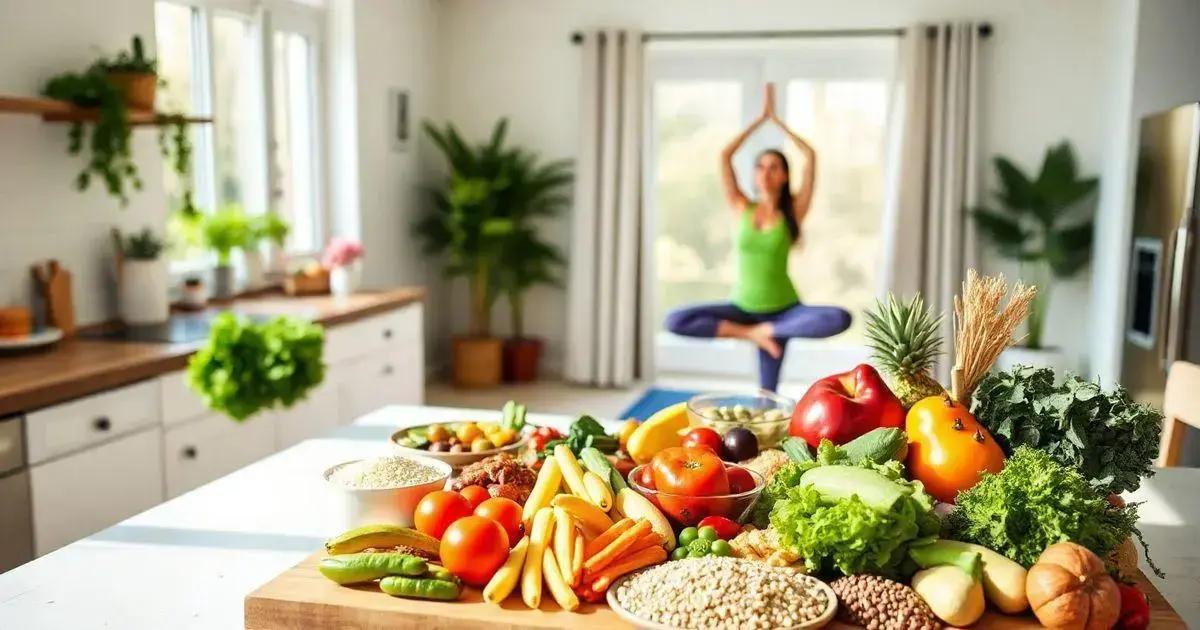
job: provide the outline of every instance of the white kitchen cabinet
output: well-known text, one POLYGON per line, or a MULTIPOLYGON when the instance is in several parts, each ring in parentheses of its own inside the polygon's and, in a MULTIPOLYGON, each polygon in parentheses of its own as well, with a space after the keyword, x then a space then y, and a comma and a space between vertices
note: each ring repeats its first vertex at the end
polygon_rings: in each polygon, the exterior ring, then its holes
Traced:
POLYGON ((338 426, 339 412, 338 406, 337 387, 331 381, 331 377, 327 374, 326 381, 314 391, 304 400, 299 402, 290 409, 273 411, 266 414, 273 417, 275 429, 275 449, 281 450, 307 439, 318 437, 338 426))
POLYGON ((372 355, 337 366, 338 396, 341 424, 348 424, 365 414, 387 405, 396 404, 419 404, 423 401, 424 379, 423 357, 418 345, 389 352, 372 355))
POLYGON ((148 380, 128 386, 81 398, 35 411, 27 414, 26 429, 29 461, 36 464, 71 452, 100 444, 159 422, 159 393, 157 380, 148 380))
POLYGON ((169 426, 179 424, 211 413, 200 395, 191 389, 187 381, 187 369, 168 373, 159 377, 161 396, 160 404, 162 421, 164 425, 169 426))
POLYGON ((269 414, 263 413, 252 417, 240 423, 220 414, 213 414, 166 429, 163 438, 166 495, 170 499, 271 454, 275 451, 275 419, 269 414))
POLYGON ((30 475, 36 553, 40 556, 116 523, 163 501, 162 429, 156 425, 124 437, 68 455, 31 466, 30 475))

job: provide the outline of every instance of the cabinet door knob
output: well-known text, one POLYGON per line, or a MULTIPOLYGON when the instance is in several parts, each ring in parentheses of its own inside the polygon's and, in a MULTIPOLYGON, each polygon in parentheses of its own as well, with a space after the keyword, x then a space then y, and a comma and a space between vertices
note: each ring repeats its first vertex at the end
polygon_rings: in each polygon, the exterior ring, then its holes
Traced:
POLYGON ((107 431, 111 429, 111 421, 107 416, 101 416, 94 419, 93 424, 94 429, 102 432, 107 431))
POLYGON ((182 449, 182 454, 184 458, 189 459, 196 459, 198 452, 195 446, 187 446, 182 449))
POLYGON ((390 339, 393 335, 393 331, 389 328, 383 330, 383 335, 384 339, 390 339))

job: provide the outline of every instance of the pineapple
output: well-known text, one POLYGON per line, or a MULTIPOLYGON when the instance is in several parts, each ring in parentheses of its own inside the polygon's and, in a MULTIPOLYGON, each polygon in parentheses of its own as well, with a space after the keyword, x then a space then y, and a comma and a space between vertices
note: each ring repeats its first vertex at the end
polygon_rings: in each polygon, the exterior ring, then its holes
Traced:
POLYGON ((908 304, 898 301, 890 292, 885 302, 877 302, 875 308, 866 312, 866 335, 872 351, 872 358, 888 377, 894 392, 907 409, 924 397, 944 395, 945 390, 932 375, 931 366, 941 351, 942 338, 938 335, 942 316, 935 316, 925 305, 919 293, 908 304))

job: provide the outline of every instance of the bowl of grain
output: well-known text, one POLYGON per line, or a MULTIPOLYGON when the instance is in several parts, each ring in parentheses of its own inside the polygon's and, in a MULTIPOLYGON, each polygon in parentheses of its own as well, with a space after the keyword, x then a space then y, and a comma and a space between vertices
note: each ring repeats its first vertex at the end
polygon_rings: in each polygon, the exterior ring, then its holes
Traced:
POLYGON ((392 524, 407 527, 413 526, 413 517, 417 504, 426 494, 444 487, 453 470, 449 464, 431 458, 419 456, 387 456, 349 461, 331 467, 324 472, 324 477, 331 488, 340 496, 344 506, 344 529, 371 524, 392 524))

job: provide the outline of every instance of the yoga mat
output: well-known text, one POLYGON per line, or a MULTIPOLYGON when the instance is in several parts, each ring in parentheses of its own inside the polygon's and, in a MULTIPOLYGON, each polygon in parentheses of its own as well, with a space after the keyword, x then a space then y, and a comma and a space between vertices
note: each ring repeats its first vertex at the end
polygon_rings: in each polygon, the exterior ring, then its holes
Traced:
POLYGON ((680 390, 655 387, 651 387, 636 401, 621 413, 618 419, 636 418, 640 420, 646 420, 654 413, 664 408, 677 403, 686 401, 700 393, 695 391, 680 390))

